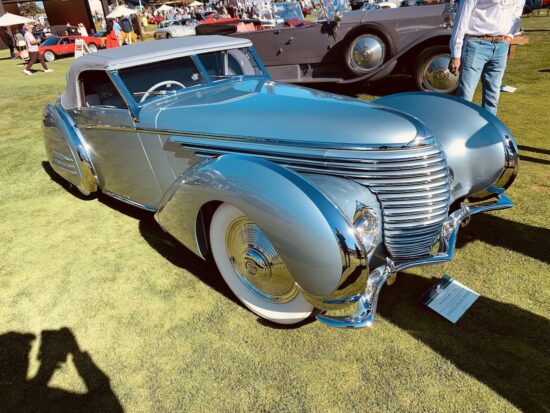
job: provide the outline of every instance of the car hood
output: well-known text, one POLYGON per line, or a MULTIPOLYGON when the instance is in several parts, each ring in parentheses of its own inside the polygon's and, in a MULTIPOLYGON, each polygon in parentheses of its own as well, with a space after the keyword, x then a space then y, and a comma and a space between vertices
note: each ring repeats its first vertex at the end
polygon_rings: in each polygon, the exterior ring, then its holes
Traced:
POLYGON ((263 80, 232 81, 193 91, 181 92, 174 96, 158 99, 144 106, 140 115, 142 127, 148 126, 160 130, 207 135, 251 138, 274 141, 291 141, 328 147, 364 147, 368 145, 403 146, 420 137, 425 137, 428 133, 424 125, 416 119, 401 112, 355 99, 286 84, 263 80))

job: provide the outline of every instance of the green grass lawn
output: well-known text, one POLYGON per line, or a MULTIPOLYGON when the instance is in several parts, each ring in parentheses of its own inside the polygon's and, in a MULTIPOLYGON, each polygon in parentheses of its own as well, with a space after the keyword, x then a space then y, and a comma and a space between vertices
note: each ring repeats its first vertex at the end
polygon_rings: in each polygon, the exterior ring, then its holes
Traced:
MULTIPOLYGON (((119 405, 128 412, 199 411, 276 411, 463 412, 550 411, 550 190, 550 17, 523 19, 532 43, 519 49, 506 74, 505 82, 518 88, 516 93, 502 95, 499 115, 518 139, 522 159, 518 178, 509 193, 515 204, 514 209, 476 216, 462 232, 454 261, 439 267, 413 269, 399 275, 395 284, 382 290, 377 322, 373 329, 339 330, 312 321, 295 328, 281 328, 265 323, 237 303, 212 265, 206 264, 173 241, 156 224, 152 216, 101 196, 85 201, 66 188, 47 168, 40 127, 42 106, 53 101, 65 86, 65 74, 73 58, 52 62, 53 73, 24 76, 14 60, 0 61, 0 411, 68 410, 116 411, 119 405), (421 294, 446 272, 482 295, 460 322, 454 326, 416 303, 421 294)), ((350 92, 370 96, 379 93, 379 84, 350 92)), ((449 113, 449 128, 457 126, 449 113)))

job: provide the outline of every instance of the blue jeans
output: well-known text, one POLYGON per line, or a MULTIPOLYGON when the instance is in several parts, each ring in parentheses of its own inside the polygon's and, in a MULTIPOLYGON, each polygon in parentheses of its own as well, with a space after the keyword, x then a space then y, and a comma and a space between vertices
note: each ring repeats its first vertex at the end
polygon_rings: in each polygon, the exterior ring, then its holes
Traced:
POLYGON ((475 90, 481 77, 482 85, 482 107, 496 115, 502 81, 506 67, 509 44, 506 42, 495 42, 472 37, 465 37, 461 61, 461 73, 457 92, 457 96, 469 101, 472 101, 475 90))

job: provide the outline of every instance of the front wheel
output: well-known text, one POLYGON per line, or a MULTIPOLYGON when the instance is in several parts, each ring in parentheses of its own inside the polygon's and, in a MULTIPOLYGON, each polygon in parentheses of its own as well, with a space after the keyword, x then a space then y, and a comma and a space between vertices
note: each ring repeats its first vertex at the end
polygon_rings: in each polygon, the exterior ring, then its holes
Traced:
POLYGON ((245 306, 261 317, 280 324, 292 324, 301 322, 312 314, 314 308, 301 295, 292 277, 275 248, 260 228, 240 210, 230 204, 222 204, 215 212, 210 225, 210 241, 212 253, 217 266, 223 278, 233 292, 245 306))
POLYGON ((56 56, 52 51, 48 50, 45 52, 44 53, 44 59, 48 62, 53 62, 55 60, 56 56))
POLYGON ((418 90, 429 92, 436 92, 446 94, 451 94, 458 88, 459 76, 452 74, 448 69, 450 58, 449 46, 433 46, 426 49, 419 55, 415 62, 413 75, 415 84, 418 90))

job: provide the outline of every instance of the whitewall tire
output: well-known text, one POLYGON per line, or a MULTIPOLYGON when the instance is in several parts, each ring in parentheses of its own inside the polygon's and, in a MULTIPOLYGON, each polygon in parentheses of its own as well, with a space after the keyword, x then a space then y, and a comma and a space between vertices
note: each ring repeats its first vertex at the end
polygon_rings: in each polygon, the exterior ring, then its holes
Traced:
POLYGON ((293 324, 298 323, 309 317, 314 310, 313 306, 306 301, 295 286, 294 281, 275 249, 265 235, 244 213, 234 206, 224 203, 214 213, 210 227, 210 243, 213 256, 217 266, 223 278, 233 292, 245 306, 261 317, 279 324, 293 324))

